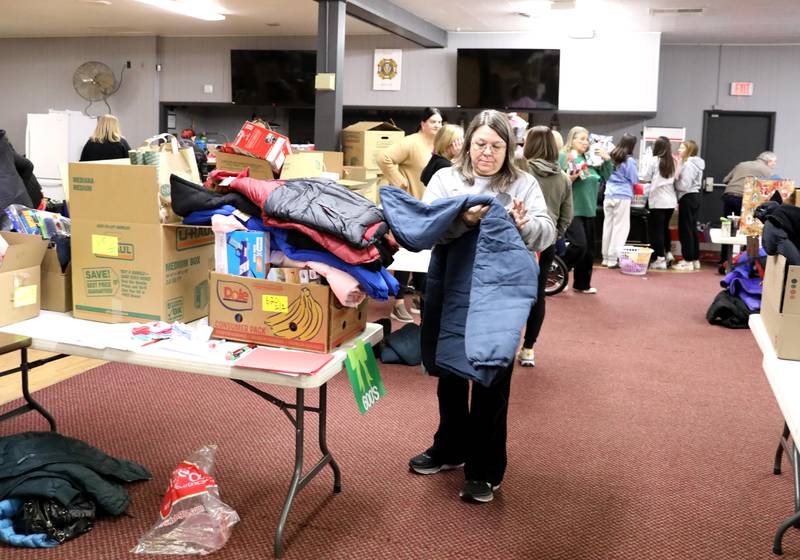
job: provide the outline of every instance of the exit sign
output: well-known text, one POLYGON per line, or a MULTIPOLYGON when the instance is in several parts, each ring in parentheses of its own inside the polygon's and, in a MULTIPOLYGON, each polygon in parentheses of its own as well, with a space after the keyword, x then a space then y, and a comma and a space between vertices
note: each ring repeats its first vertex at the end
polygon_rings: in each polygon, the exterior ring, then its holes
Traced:
POLYGON ((754 83, 750 82, 731 82, 730 93, 731 96, 753 96, 753 91, 754 83))

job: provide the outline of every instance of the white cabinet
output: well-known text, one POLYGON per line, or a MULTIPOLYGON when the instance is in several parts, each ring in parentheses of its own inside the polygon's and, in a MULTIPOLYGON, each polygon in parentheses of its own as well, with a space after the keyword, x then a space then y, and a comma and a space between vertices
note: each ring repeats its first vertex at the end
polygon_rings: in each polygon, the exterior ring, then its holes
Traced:
POLYGON ((97 120, 76 111, 61 111, 51 110, 47 114, 27 114, 26 143, 25 150, 26 156, 34 165, 34 175, 41 180, 60 180, 59 164, 63 164, 79 160, 83 146, 94 131, 97 120))

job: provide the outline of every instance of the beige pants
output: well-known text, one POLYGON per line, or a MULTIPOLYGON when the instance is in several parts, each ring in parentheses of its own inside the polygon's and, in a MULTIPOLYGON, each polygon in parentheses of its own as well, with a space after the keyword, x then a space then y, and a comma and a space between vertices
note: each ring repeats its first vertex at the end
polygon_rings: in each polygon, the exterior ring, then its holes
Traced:
POLYGON ((605 199, 603 204, 604 214, 604 219, 602 243, 602 257, 604 261, 618 261, 620 250, 625 245, 630 229, 630 211, 631 199, 605 199))

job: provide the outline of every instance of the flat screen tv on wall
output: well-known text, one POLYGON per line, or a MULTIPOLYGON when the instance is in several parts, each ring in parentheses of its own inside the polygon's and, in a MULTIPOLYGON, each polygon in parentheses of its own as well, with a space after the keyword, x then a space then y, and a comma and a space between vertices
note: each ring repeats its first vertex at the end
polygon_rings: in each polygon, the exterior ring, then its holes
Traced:
POLYGON ((460 107, 528 110, 533 109, 557 109, 558 101, 560 51, 556 49, 457 49, 457 102, 460 107))
POLYGON ((231 77, 232 101, 237 104, 262 105, 275 105, 288 108, 299 107, 314 107, 315 100, 316 51, 282 50, 231 50, 231 77))

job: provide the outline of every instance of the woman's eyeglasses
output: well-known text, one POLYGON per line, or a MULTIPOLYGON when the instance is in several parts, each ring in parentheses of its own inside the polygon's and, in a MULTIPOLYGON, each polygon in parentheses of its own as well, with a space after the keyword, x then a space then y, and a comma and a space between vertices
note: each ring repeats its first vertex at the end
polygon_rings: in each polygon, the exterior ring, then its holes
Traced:
POLYGON ((496 154, 500 153, 506 149, 506 143, 489 143, 478 141, 473 141, 471 144, 472 149, 473 149, 480 153, 484 152, 488 148, 490 149, 491 153, 496 154))

